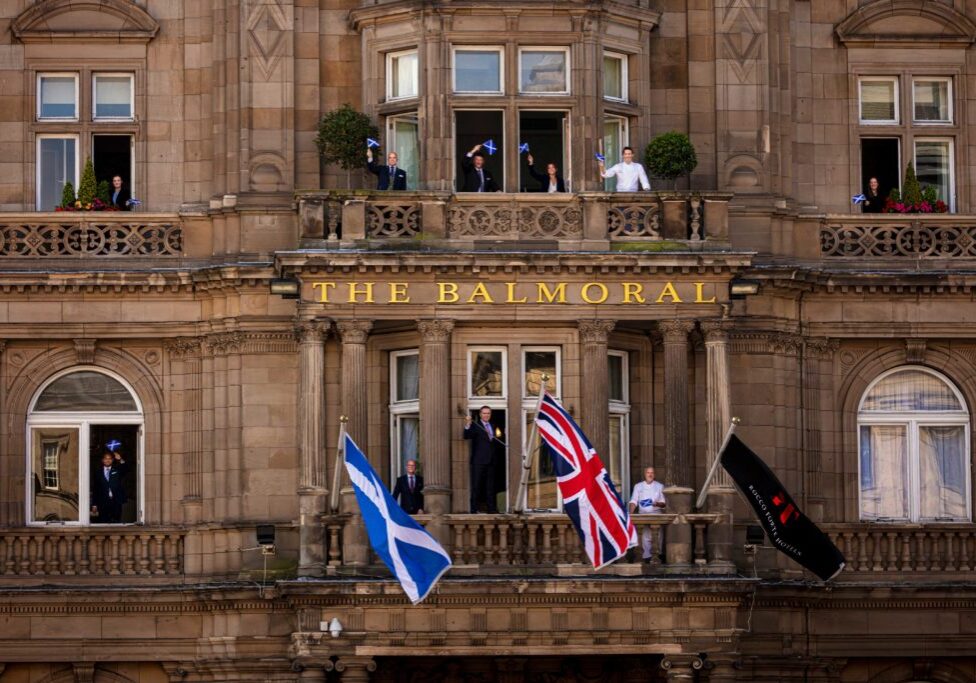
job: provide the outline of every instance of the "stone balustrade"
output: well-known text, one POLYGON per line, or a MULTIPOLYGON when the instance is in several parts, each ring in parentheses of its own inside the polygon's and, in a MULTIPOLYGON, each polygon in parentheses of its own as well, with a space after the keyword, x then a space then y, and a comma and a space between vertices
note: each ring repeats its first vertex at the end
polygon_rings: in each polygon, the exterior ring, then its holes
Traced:
POLYGON ((851 524, 826 524, 821 526, 847 559, 847 566, 841 578, 845 580, 866 575, 873 577, 878 574, 916 577, 925 573, 943 577, 948 574, 968 575, 976 566, 976 529, 970 524, 940 524, 936 525, 855 523, 851 524))
POLYGON ((184 257, 184 235, 183 222, 178 214, 135 213, 131 212, 65 212, 39 213, 0 213, 0 259, 37 258, 140 257, 145 258, 184 257))
POLYGON ((857 215, 831 215, 821 219, 819 231, 820 253, 823 259, 857 259, 859 263, 865 259, 889 259, 902 262, 907 259, 976 259, 976 217, 951 214, 862 214, 857 215))

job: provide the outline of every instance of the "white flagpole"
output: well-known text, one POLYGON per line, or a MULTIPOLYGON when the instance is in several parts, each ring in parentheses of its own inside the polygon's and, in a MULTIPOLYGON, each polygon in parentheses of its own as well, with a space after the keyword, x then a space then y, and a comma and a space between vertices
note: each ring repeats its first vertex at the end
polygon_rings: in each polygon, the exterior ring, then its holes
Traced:
POLYGON ((727 446, 737 426, 742 421, 737 417, 731 417, 731 423, 719 448, 703 485, 695 506, 697 509, 701 509, 704 504, 710 484, 715 474, 720 463, 721 455, 727 446))
POLYGON ((345 454, 344 451, 347 417, 343 415, 340 418, 340 430, 338 438, 336 463, 331 498, 330 509, 333 514, 337 513, 339 508, 339 489, 341 482, 342 471, 344 467, 345 454))
MULTIPOLYGON (((533 442, 538 429, 537 422, 533 419, 528 440, 524 443, 522 457, 522 468, 516 501, 513 512, 520 513, 524 511, 527 494, 528 477, 530 473, 536 450, 530 447, 533 442)), ((537 404, 534 416, 538 416, 546 389, 547 383, 551 376, 544 373, 540 376, 542 380, 537 404)))

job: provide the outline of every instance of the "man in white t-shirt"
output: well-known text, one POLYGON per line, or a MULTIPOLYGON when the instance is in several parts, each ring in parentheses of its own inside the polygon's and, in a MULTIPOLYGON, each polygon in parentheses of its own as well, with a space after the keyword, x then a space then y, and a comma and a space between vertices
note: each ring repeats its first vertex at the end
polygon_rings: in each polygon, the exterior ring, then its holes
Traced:
POLYGON ((608 169, 604 169, 604 164, 602 160, 598 160, 598 166, 602 178, 616 177, 616 192, 637 192, 639 188, 650 192, 651 187, 644 168, 640 163, 634 162, 634 150, 630 147, 625 147, 622 152, 622 162, 615 165, 608 169))
MULTIPOLYGON (((666 506, 663 485, 655 480, 655 471, 653 467, 647 467, 644 471, 644 480, 635 484, 629 504, 630 513, 638 512, 642 514, 662 514, 666 506)), ((648 562, 655 561, 654 550, 655 544, 660 553, 660 527, 645 525, 642 532, 642 539, 643 561, 648 562)))

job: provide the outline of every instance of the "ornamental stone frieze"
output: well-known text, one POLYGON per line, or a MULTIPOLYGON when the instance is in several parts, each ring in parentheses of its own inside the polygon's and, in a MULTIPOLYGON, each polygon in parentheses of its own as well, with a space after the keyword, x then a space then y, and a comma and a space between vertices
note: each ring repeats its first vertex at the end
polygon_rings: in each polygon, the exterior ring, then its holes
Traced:
POLYGON ((295 352, 297 347, 294 330, 285 330, 278 332, 244 332, 240 331, 216 333, 208 335, 203 339, 203 352, 208 355, 217 356, 240 354, 252 354, 275 353, 286 354, 295 352))
POLYGON ((198 337, 177 337, 163 340, 164 347, 171 357, 178 358, 199 356, 201 351, 203 340, 198 337))
POLYGON ((804 342, 803 336, 775 331, 733 331, 730 336, 732 353, 750 354, 798 356, 804 342))

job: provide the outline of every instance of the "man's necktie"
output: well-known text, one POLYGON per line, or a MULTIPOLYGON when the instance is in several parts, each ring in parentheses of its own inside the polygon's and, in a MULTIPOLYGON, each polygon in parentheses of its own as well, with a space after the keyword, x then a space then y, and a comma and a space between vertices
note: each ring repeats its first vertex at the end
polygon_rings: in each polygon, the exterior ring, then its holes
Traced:
POLYGON ((410 475, 409 480, 409 488, 412 493, 414 490, 414 477, 410 475))
POLYGON ((395 176, 395 166, 390 166, 389 169, 389 175, 391 179, 395 176))
POLYGON ((480 169, 478 169, 478 173, 480 182, 478 192, 485 192, 485 183, 483 171, 480 169))
POLYGON ((485 422, 484 425, 485 429, 489 436, 490 439, 493 435, 492 429, 490 423, 485 422))

